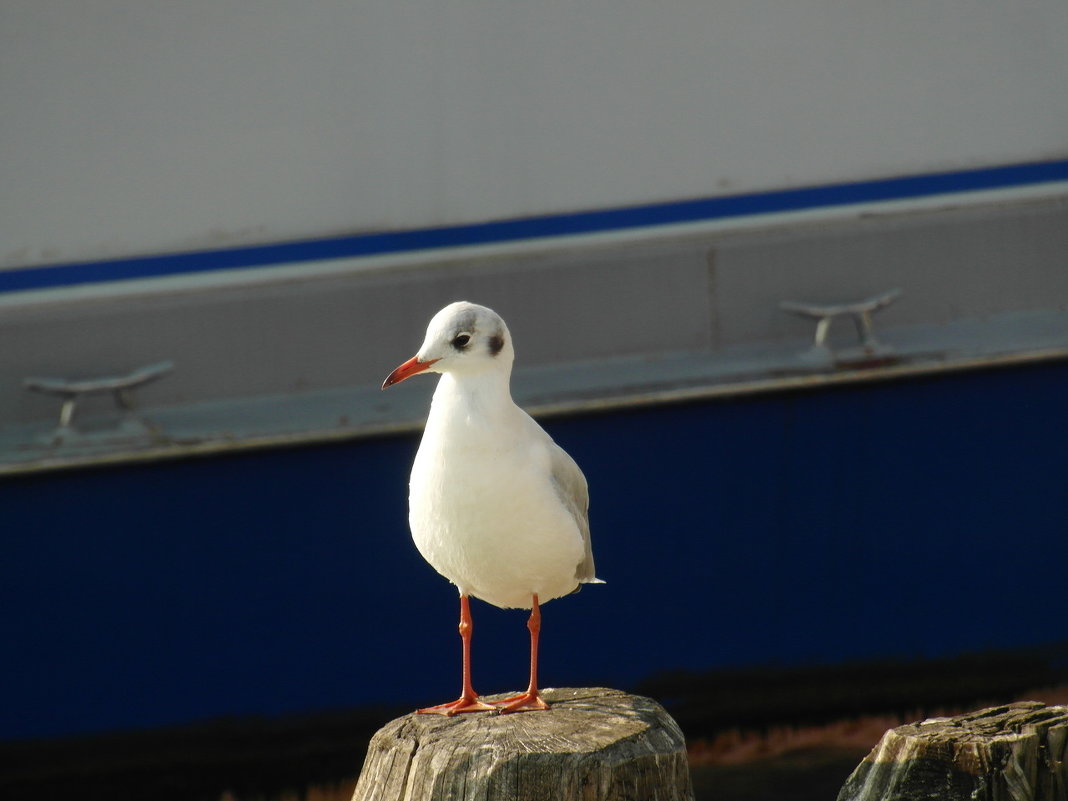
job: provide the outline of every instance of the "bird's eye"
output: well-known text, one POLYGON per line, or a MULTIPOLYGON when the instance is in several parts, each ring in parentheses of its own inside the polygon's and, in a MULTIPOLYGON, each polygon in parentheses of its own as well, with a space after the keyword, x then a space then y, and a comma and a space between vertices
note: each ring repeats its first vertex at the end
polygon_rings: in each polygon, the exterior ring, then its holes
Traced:
POLYGON ((458 350, 463 350, 469 344, 471 337, 468 333, 460 333, 452 340, 451 344, 458 350))

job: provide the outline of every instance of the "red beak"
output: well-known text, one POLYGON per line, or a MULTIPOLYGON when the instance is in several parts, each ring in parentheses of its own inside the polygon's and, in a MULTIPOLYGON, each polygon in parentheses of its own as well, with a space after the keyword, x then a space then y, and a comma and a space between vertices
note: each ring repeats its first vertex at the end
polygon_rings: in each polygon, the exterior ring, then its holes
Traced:
POLYGON ((425 370, 435 363, 437 359, 426 361, 419 361, 418 357, 416 355, 399 366, 389 374, 383 383, 381 389, 385 389, 425 370))

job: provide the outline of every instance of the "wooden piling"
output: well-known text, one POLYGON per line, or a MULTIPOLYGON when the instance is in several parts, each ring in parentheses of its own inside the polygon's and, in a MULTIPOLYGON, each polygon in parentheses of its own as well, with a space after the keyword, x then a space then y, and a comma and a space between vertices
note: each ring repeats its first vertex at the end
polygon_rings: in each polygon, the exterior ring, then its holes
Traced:
POLYGON ((552 709, 503 715, 489 712, 448 716, 409 714, 390 722, 372 738, 352 801, 471 801, 488 798, 497 801, 692 801, 693 795, 682 732, 675 722, 657 702, 608 688, 542 690, 552 709))
POLYGON ((941 801, 1068 801, 1068 708, 1030 701, 990 708, 954 717, 934 718, 891 729, 851 775, 838 796, 838 801, 918 801, 926 798, 941 801))

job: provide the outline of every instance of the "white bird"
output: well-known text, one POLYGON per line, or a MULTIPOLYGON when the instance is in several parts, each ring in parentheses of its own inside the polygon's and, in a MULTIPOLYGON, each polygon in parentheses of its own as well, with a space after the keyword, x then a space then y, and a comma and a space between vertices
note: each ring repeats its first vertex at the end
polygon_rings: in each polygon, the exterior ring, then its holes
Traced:
POLYGON ((502 318, 489 308, 459 301, 440 310, 430 321, 424 342, 414 357, 397 367, 383 382, 383 389, 424 371, 441 373, 409 482, 409 522, 420 555, 459 589, 463 666, 462 691, 458 700, 418 711, 445 714, 484 710, 507 712, 549 708, 537 689, 537 657, 541 603, 577 591, 583 583, 602 583, 595 575, 587 514, 588 494, 586 479, 572 458, 512 399, 509 385, 514 353, 511 336, 502 318), (471 621, 469 595, 500 607, 530 609, 530 682, 525 693, 491 704, 481 701, 472 688, 470 664, 471 621))

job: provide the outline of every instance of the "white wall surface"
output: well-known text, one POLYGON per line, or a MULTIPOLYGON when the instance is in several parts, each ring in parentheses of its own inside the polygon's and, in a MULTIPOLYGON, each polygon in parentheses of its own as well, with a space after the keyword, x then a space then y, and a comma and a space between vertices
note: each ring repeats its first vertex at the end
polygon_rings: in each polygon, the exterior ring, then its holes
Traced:
POLYGON ((0 6, 0 266, 14 267, 393 229, 408 229, 1068 156, 1068 4, 1063 0, 855 0, 537 0, 5 0, 0 6))

